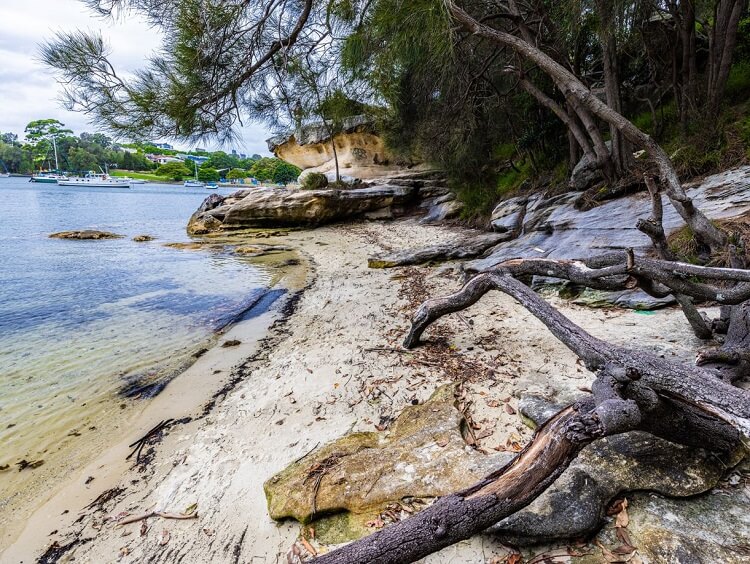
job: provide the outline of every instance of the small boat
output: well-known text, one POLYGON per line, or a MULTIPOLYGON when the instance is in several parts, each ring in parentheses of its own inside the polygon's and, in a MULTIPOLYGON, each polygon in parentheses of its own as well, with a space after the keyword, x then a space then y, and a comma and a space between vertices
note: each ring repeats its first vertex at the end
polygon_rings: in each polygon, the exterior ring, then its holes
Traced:
POLYGON ((219 185, 215 182, 207 182, 205 186, 206 189, 218 189, 219 185))
POLYGON ((130 182, 128 179, 114 178, 106 174, 97 174, 92 171, 81 177, 73 177, 62 180, 58 180, 58 185, 65 186, 80 186, 106 188, 130 188, 130 182))
POLYGON ((206 186, 203 182, 196 180, 188 180, 184 181, 184 187, 189 188, 202 188, 206 186))
POLYGON ((62 174, 54 173, 40 173, 31 176, 30 182, 40 183, 57 184, 61 180, 68 180, 68 177, 62 174))
POLYGON ((141 179, 136 179, 125 176, 123 177, 116 177, 116 179, 127 181, 131 186, 137 184, 146 184, 148 181, 141 179))
POLYGON ((10 177, 10 173, 0 173, 0 178, 8 178, 10 177))

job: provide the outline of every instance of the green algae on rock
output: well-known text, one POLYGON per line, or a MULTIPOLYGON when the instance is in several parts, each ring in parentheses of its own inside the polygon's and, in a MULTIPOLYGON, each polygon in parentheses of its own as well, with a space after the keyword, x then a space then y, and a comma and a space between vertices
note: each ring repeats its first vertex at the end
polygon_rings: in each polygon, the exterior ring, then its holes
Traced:
POLYGON ((122 238, 125 236, 109 232, 96 230, 75 230, 71 231, 65 231, 53 233, 49 235, 49 238, 60 239, 87 240, 118 239, 122 238))

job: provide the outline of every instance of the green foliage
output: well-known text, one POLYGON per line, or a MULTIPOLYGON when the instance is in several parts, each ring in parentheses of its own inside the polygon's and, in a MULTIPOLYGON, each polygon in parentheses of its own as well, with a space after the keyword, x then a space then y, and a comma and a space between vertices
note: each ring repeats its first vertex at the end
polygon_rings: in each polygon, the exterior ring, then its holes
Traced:
POLYGON ((166 177, 176 181, 180 181, 187 177, 191 176, 193 174, 182 162, 172 162, 161 165, 155 172, 159 176, 166 177))
POLYGON ((271 179, 276 183, 281 184, 287 184, 295 182, 301 172, 299 168, 284 161, 276 158, 277 162, 271 179))
POLYGON ((721 148, 707 149, 703 149, 695 144, 690 142, 678 148, 672 155, 672 161, 677 171, 680 176, 690 177, 708 173, 715 171, 721 163, 722 156, 722 152, 721 148))
POLYGON ((285 184, 294 182, 301 172, 300 169, 280 159, 264 157, 254 162, 248 172, 251 177, 261 181, 271 181, 275 183, 285 184))
POLYGON ((99 163, 95 155, 83 148, 77 147, 72 147, 69 149, 67 161, 70 169, 76 171, 98 171, 99 163))
POLYGON ((741 102, 747 100, 750 96, 750 60, 744 60, 732 66, 727 82, 725 93, 727 98, 731 102, 741 102))
POLYGON ((227 180, 240 180, 244 179, 248 177, 248 171, 240 168, 232 168, 226 175, 227 180))
POLYGON ((218 170, 229 170, 233 168, 239 168, 240 162, 238 158, 232 155, 230 155, 222 151, 218 151, 210 154, 209 160, 202 164, 201 167, 212 168, 218 170))
POLYGON ((216 182, 220 180, 220 175, 219 173, 215 168, 201 166, 198 171, 198 179, 203 182, 216 182))
POLYGON ((305 175, 303 179, 301 184, 301 188, 307 190, 317 190, 326 188, 328 185, 328 180, 326 175, 321 173, 316 172, 312 172, 305 175))

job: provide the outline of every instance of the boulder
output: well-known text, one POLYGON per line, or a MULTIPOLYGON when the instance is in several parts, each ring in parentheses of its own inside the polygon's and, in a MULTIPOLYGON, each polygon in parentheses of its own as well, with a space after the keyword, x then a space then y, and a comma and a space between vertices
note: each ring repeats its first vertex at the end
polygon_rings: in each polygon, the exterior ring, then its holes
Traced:
POLYGON ((118 239, 124 237, 123 235, 97 230, 78 230, 76 231, 66 231, 53 233, 49 235, 49 238, 62 239, 87 240, 118 239))
POLYGON ((260 187, 238 192, 220 202, 214 199, 209 206, 206 201, 192 216, 188 225, 188 233, 198 235, 213 231, 261 227, 296 226, 314 226, 346 219, 359 217, 366 213, 386 209, 399 209, 412 203, 416 199, 417 191, 414 187, 382 184, 349 190, 304 190, 260 187))
MULTIPOLYGON (((488 531, 500 535, 504 541, 525 545, 565 538, 583 537, 598 529, 604 522, 606 505, 619 493, 637 490, 655 491, 668 496, 687 497, 706 492, 718 484, 731 460, 723 459, 703 450, 675 444, 643 432, 631 432, 600 439, 587 446, 546 492, 523 510, 503 520, 488 531)), ((563 407, 533 396, 524 396, 518 406, 526 421, 538 426, 563 407)))
POLYGON ((142 234, 134 237, 131 239, 135 242, 147 242, 155 240, 155 237, 146 234, 142 234))
POLYGON ((448 194, 435 199, 435 202, 429 205, 427 214, 420 221, 420 223, 427 224, 431 224, 438 223, 458 217, 464 207, 463 203, 457 200, 453 194, 448 194))

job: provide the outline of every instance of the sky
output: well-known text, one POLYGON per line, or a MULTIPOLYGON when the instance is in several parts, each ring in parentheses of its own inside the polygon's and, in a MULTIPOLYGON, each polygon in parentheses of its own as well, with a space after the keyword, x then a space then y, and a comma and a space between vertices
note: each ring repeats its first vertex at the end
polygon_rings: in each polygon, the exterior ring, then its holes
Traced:
MULTIPOLYGON (((131 16, 114 22, 94 15, 78 0, 0 0, 0 132, 15 132, 22 138, 25 125, 35 119, 56 118, 79 135, 82 131, 97 132, 96 125, 88 122, 85 115, 65 110, 58 101, 61 89, 48 69, 36 59, 39 43, 50 38, 58 31, 71 31, 77 29, 101 32, 112 48, 111 60, 118 73, 132 71, 143 66, 146 58, 160 46, 159 35, 143 21, 131 16)), ((243 140, 224 147, 203 143, 198 145, 211 150, 236 150, 240 153, 269 155, 265 141, 271 135, 263 127, 251 124, 239 130, 243 140)), ((183 149, 193 148, 181 142, 174 144, 183 149)))

